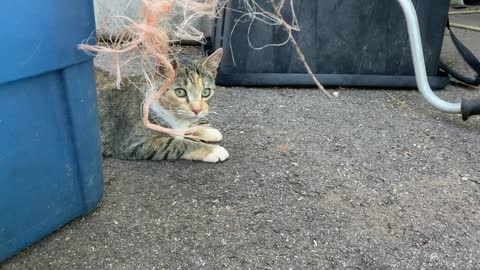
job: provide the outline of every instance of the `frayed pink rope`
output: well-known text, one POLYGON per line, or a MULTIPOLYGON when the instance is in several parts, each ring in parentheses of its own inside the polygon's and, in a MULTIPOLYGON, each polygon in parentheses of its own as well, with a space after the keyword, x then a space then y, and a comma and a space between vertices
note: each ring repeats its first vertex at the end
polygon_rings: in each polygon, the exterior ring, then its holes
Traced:
MULTIPOLYGON (((199 138, 192 135, 196 127, 184 130, 176 130, 167 128, 154 124, 149 121, 149 111, 150 107, 154 101, 159 99, 175 80, 175 72, 167 56, 170 51, 169 42, 170 40, 167 31, 158 27, 159 22, 173 11, 175 5, 179 5, 185 9, 198 14, 216 16, 216 9, 219 0, 211 0, 204 3, 201 3, 190 0, 168 0, 152 1, 142 0, 142 4, 141 15, 143 19, 143 23, 137 23, 127 17, 119 17, 130 22, 130 23, 115 40, 112 47, 100 45, 94 45, 82 44, 78 47, 83 50, 99 53, 107 53, 112 55, 113 64, 116 71, 116 86, 120 89, 121 79, 121 67, 119 58, 121 54, 132 52, 136 50, 144 57, 154 57, 159 65, 166 67, 166 79, 162 84, 159 89, 154 89, 153 94, 148 95, 142 107, 142 122, 147 128, 174 136, 186 137, 199 140, 199 138), (124 41, 128 38, 132 39, 127 42, 124 41)), ((144 71, 145 78, 151 86, 155 85, 144 71)), ((192 35, 190 36, 198 39, 198 36, 192 35)))

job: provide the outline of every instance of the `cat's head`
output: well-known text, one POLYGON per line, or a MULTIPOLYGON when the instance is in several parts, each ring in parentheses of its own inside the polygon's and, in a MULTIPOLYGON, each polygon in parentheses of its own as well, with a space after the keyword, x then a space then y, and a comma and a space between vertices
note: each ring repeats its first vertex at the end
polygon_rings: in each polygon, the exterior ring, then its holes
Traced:
POLYGON ((176 77, 174 82, 160 99, 159 104, 161 107, 177 120, 195 121, 208 115, 209 104, 214 95, 215 89, 215 79, 220 62, 224 51, 220 48, 208 57, 192 62, 180 62, 176 60, 172 63, 176 73, 176 77))

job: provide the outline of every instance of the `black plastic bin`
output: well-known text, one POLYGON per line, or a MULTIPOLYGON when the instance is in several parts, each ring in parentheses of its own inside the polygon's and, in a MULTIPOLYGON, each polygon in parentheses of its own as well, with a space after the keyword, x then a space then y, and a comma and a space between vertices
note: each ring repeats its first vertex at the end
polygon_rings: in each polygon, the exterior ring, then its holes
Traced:
MULTIPOLYGON (((400 6, 396 0, 294 0, 294 6, 302 31, 293 33, 310 66, 320 81, 326 86, 363 87, 415 88, 416 86, 405 19, 400 6)), ((257 50, 251 48, 247 38, 250 27, 250 42, 256 47, 261 47, 267 44, 280 43, 286 40, 287 35, 283 28, 267 25, 257 20, 253 21, 242 13, 245 9, 243 0, 230 0, 221 17, 216 20, 210 42, 206 48, 207 53, 223 46, 225 53, 218 74, 217 83, 221 85, 265 86, 314 86, 290 43, 284 45, 257 50)), ((450 0, 413 0, 418 14, 428 76, 432 88, 443 88, 448 82, 448 78, 438 67, 450 0)), ((285 18, 290 21, 292 16, 286 0, 286 6, 282 11, 285 18)), ((269 0, 256 0, 264 9, 271 10, 269 0)))

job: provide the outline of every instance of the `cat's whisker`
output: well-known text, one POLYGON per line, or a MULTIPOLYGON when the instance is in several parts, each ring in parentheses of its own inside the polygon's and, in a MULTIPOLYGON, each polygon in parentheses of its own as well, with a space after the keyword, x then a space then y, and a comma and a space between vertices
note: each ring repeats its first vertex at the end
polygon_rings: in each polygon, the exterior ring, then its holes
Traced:
POLYGON ((210 120, 212 121, 210 122, 224 122, 225 118, 221 117, 217 115, 208 115, 207 119, 208 118, 210 120))
POLYGON ((207 117, 207 121, 210 123, 207 125, 218 128, 223 128, 222 121, 218 121, 215 119, 210 118, 212 117, 207 117))

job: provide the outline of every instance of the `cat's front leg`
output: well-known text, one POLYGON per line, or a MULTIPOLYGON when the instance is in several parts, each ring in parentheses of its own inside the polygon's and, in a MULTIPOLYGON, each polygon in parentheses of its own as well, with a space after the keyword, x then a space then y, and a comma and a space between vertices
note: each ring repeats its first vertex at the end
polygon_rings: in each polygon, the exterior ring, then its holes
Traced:
POLYGON ((217 145, 213 145, 205 143, 185 140, 188 150, 182 155, 182 159, 190 160, 194 160, 213 163, 220 162, 226 160, 229 156, 228 151, 223 147, 217 145))
POLYGON ((223 147, 202 142, 198 142, 181 138, 165 137, 157 136, 142 141, 142 142, 132 145, 128 152, 128 158, 131 159, 144 160, 148 159, 153 160, 169 160, 182 159, 209 162, 220 162, 226 160, 229 156, 227 150, 223 147))
POLYGON ((218 142, 222 141, 223 137, 220 131, 214 128, 209 127, 205 126, 198 126, 192 135, 199 138, 201 140, 205 142, 218 142))

